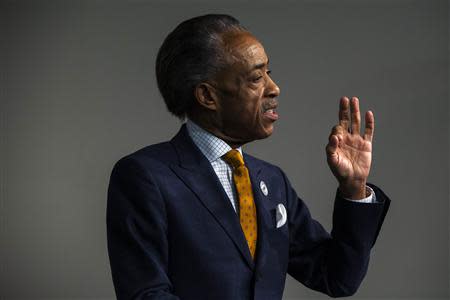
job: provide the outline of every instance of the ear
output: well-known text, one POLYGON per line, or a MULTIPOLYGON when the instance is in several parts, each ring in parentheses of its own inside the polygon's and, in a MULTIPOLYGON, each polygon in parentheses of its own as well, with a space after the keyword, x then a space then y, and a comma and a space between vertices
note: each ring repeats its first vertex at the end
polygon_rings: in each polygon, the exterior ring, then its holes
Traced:
POLYGON ((195 88, 194 93, 198 103, 203 107, 209 110, 216 110, 218 105, 218 97, 216 89, 211 85, 205 82, 198 84, 195 88))

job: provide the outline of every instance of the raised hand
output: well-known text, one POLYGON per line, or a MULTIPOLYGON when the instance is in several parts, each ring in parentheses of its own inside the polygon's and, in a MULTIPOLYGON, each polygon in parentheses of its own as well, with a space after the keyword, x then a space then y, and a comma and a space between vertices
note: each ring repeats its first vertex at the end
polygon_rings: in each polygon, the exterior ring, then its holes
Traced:
POLYGON ((366 112, 365 117, 365 127, 363 136, 360 135, 360 124, 361 120, 359 108, 359 102, 358 98, 354 97, 350 100, 346 97, 342 97, 340 101, 339 116, 339 124, 333 127, 332 131, 329 137, 329 141, 326 147, 327 159, 328 164, 332 172, 339 182, 339 189, 343 197, 354 199, 361 199, 366 197, 365 188, 371 165, 372 155, 372 143, 374 128, 374 117, 371 111, 366 112))

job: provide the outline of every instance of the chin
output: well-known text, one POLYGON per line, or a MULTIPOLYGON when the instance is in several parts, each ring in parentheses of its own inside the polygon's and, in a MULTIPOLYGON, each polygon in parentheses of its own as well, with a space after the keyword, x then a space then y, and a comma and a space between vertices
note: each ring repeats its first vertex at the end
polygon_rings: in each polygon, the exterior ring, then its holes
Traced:
POLYGON ((260 126, 251 128, 252 130, 246 132, 245 135, 241 135, 241 141, 246 141, 243 143, 248 143, 257 140, 259 140, 267 138, 273 134, 274 128, 273 124, 265 124, 265 126, 260 125, 260 126))
POLYGON ((266 128, 264 128, 260 135, 258 139, 263 139, 267 138, 272 135, 274 128, 272 124, 270 127, 266 128))

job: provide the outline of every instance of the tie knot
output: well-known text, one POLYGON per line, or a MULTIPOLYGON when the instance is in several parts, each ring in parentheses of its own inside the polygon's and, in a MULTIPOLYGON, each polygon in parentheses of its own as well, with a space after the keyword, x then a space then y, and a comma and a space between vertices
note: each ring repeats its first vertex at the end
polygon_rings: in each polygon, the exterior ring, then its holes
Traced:
POLYGON ((242 156, 238 150, 233 149, 226 153, 222 158, 229 164, 234 168, 237 168, 244 165, 243 157, 242 156))

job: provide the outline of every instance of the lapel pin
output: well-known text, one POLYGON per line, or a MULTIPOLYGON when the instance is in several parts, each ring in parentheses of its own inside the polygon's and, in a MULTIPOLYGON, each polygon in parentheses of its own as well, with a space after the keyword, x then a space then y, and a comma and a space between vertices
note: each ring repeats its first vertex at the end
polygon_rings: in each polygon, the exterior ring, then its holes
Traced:
POLYGON ((260 188, 263 194, 266 196, 268 195, 268 189, 264 181, 261 181, 260 184, 260 188))

